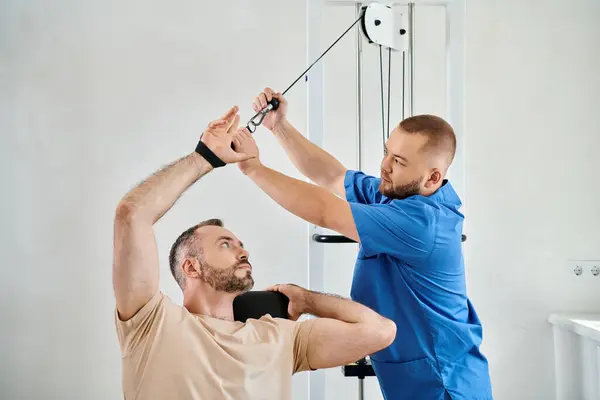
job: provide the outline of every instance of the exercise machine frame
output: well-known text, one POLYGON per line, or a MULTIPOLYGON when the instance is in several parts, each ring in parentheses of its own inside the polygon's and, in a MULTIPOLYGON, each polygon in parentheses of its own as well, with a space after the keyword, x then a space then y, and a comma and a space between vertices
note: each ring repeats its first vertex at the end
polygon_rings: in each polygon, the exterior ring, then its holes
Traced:
MULTIPOLYGON (((447 119, 455 129, 458 144, 454 162, 449 172, 454 187, 463 200, 463 214, 467 204, 465 194, 466 183, 465 176, 465 123, 464 119, 465 101, 465 34, 466 0, 455 0, 423 1, 415 0, 410 3, 404 2, 378 2, 390 7, 399 6, 408 6, 408 22, 406 47, 403 52, 402 72, 403 76, 403 103, 407 100, 408 116, 414 115, 415 79, 415 14, 420 6, 445 6, 446 18, 446 44, 447 66, 446 77, 447 119), (408 88, 404 87, 405 66, 408 77, 408 88)), ((355 6, 357 19, 363 8, 372 2, 340 0, 307 0, 307 59, 309 63, 316 59, 322 50, 321 36, 324 6, 355 6)), ((342 236, 323 234, 317 226, 308 223, 308 285, 311 290, 324 291, 324 243, 347 243, 352 241, 342 236)), ((308 138, 320 148, 323 144, 323 98, 324 88, 322 63, 317 63, 309 74, 311 78, 306 81, 308 86, 308 138)), ((363 77, 362 48, 365 39, 370 40, 363 27, 356 30, 357 106, 357 132, 356 136, 357 156, 355 168, 362 169, 362 146, 363 128, 362 106, 363 98, 362 81, 363 77)), ((367 376, 371 376, 372 370, 367 360, 358 360, 356 364, 346 366, 341 369, 346 376, 357 375, 359 384, 359 400, 364 398, 363 379, 367 376)), ((325 400, 325 371, 313 371, 309 376, 309 399, 314 400, 325 400)), ((397 50, 399 46, 392 41, 387 44, 397 50)))

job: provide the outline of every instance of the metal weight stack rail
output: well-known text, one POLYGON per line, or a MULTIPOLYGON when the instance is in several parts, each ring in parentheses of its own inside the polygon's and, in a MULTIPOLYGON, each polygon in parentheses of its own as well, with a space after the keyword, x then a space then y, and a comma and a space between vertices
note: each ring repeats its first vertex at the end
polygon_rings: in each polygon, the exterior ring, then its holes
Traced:
MULTIPOLYGON (((414 3, 408 3, 408 49, 402 51, 402 119, 405 119, 405 68, 408 67, 409 90, 408 91, 408 102, 409 116, 414 115, 414 3)), ((362 167, 362 141, 363 121, 362 108, 363 98, 363 76, 362 43, 363 37, 360 29, 356 29, 356 37, 357 59, 356 58, 357 72, 357 135, 356 139, 357 149, 357 167, 360 171, 362 167)), ((356 377, 358 380, 358 396, 359 400, 364 400, 364 381, 365 377, 374 377, 375 373, 371 364, 367 357, 350 364, 341 367, 344 377, 356 377)), ((356 243, 355 241, 342 235, 314 233, 311 238, 315 243, 328 244, 356 243)), ((356 18, 360 17, 364 7, 361 3, 356 3, 356 18)), ((386 132, 384 123, 384 147, 385 145, 385 137, 389 138, 389 128, 386 132)), ((388 128, 389 126, 389 93, 390 87, 388 82, 388 128)), ((383 111, 383 79, 382 81, 382 113, 383 111)), ((462 238, 462 242, 466 241, 466 237, 463 233, 462 238)), ((391 52, 390 54, 390 65, 391 63, 391 52)))

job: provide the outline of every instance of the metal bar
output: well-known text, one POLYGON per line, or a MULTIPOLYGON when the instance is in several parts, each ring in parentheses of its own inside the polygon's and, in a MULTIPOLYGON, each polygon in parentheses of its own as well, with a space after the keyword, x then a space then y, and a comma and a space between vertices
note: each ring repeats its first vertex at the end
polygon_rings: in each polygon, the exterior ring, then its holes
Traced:
POLYGON ((409 85, 410 87, 409 116, 414 116, 414 65, 415 67, 414 58, 414 40, 415 36, 414 31, 415 5, 414 3, 408 3, 408 11, 409 27, 408 31, 409 39, 409 60, 410 78, 409 85))
MULTIPOLYGON (((324 72, 323 63, 317 63, 311 70, 307 83, 308 137, 310 141, 319 147, 323 147, 324 103, 324 72)), ((325 8, 323 0, 308 0, 306 9, 307 39, 307 63, 310 63, 318 57, 322 49, 322 33, 325 8)), ((308 227, 308 287, 315 291, 324 291, 324 247, 312 241, 312 234, 317 233, 318 229, 316 225, 307 223, 308 227)), ((309 399, 314 400, 325 400, 326 382, 324 369, 308 375, 308 381, 309 399)))
MULTIPOLYGON (((363 121, 362 111, 363 101, 363 70, 362 47, 362 34, 360 29, 356 29, 357 51, 357 124, 357 169, 362 170, 362 143, 363 121)), ((356 18, 360 17, 362 5, 361 3, 356 3, 356 18)))
POLYGON ((313 241, 320 243, 356 243, 356 241, 352 239, 346 237, 342 235, 331 235, 317 234, 313 234, 312 237, 313 241))
MULTIPOLYGON (((413 0, 413 4, 414 3, 419 6, 447 6, 455 4, 465 0, 413 0)), ((356 1, 348 0, 325 0, 324 4, 328 5, 343 6, 349 6, 353 5, 357 3, 362 3, 364 0, 354 0, 356 1)), ((385 2, 385 4, 392 7, 395 6, 406 6, 411 3, 404 1, 397 2, 385 2)))
POLYGON ((364 398, 364 379, 358 379, 359 387, 359 400, 363 400, 364 398))

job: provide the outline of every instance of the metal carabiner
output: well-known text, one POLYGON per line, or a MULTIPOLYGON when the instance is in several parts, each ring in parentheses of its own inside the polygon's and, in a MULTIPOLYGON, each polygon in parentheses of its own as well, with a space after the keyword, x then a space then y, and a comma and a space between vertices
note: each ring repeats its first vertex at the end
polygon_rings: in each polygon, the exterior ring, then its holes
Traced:
POLYGON ((279 101, 277 99, 273 98, 264 109, 261 110, 251 118, 246 127, 250 132, 250 133, 254 133, 259 125, 261 125, 268 112, 272 111, 277 109, 279 105, 279 101), (260 118, 257 120, 258 116, 260 118))

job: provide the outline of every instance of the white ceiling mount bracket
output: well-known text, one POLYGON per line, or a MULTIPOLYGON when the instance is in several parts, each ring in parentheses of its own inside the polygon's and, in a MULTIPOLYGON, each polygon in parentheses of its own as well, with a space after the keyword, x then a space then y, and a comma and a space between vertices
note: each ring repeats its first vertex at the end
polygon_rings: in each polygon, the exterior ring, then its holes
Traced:
POLYGON ((370 43, 382 46, 397 51, 405 50, 405 38, 408 33, 408 27, 403 17, 397 18, 397 14, 391 6, 385 5, 378 3, 371 3, 363 8, 363 18, 361 22, 361 31, 370 43))

